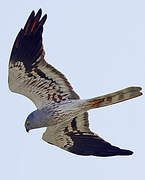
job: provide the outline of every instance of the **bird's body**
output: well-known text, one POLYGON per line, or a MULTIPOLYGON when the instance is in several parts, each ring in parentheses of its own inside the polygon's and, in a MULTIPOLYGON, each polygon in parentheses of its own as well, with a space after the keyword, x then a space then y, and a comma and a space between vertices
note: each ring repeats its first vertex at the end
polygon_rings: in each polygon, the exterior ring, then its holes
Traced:
POLYGON ((43 26, 48 16, 44 15, 41 20, 41 8, 36 15, 33 11, 29 17, 24 29, 21 29, 14 43, 10 59, 9 68, 9 89, 13 92, 21 94, 27 97, 33 101, 37 108, 37 109, 29 115, 25 123, 25 126, 27 131, 38 128, 47 127, 42 139, 47 142, 70 152, 80 155, 108 156, 123 155, 131 155, 132 151, 121 149, 112 145, 104 140, 96 134, 92 132, 89 128, 88 114, 87 111, 91 109, 107 106, 140 96, 142 93, 140 92, 141 88, 139 87, 130 87, 113 93, 98 97, 81 100, 78 95, 74 91, 71 85, 63 74, 47 63, 44 59, 45 54, 42 43, 42 38, 43 26))
POLYGON ((122 100, 121 97, 125 100, 125 98, 128 99, 126 98, 131 98, 131 96, 135 96, 135 94, 138 95, 140 88, 136 87, 131 87, 123 90, 121 90, 121 94, 120 95, 120 91, 103 96, 91 99, 82 100, 80 99, 73 100, 68 100, 62 101, 59 103, 50 103, 39 109, 33 112, 28 116, 27 120, 31 119, 32 122, 32 118, 33 120, 33 127, 29 128, 31 129, 34 129, 42 127, 46 127, 55 125, 59 125, 61 123, 65 123, 70 122, 73 118, 86 112, 91 109, 107 106, 110 104, 112 104, 116 103, 115 100, 118 102, 122 100), (124 95, 123 93, 124 90, 124 95))
POLYGON ((41 109, 39 109, 33 112, 28 116, 27 120, 29 120, 30 118, 31 122, 33 118, 33 127, 30 128, 33 129, 34 129, 42 127, 46 127, 60 124, 65 122, 66 123, 70 121, 71 121, 71 119, 82 113, 86 112, 87 109, 88 111, 87 105, 86 107, 87 101, 85 100, 68 100, 58 103, 53 103, 46 106, 41 109))

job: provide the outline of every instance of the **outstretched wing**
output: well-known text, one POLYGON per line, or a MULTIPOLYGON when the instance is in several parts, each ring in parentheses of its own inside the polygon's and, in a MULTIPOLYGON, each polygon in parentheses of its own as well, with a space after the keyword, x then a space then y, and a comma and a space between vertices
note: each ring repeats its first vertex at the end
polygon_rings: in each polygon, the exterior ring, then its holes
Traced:
POLYGON ((59 124, 55 126, 52 126, 48 127, 43 135, 42 139, 47 142, 51 144, 55 145, 65 150, 78 155, 82 155, 86 156, 89 155, 107 157, 105 156, 125 155, 130 155, 134 152, 127 150, 121 149, 112 145, 104 140, 96 134, 90 131, 89 127, 88 118, 88 114, 87 112, 85 113, 80 115, 71 120, 72 121, 68 124, 64 123, 65 124, 59 124))
POLYGON ((37 108, 41 108, 47 104, 51 102, 59 102, 66 99, 78 99, 79 97, 73 90, 70 84, 67 80, 63 74, 47 63, 44 59, 44 55, 45 53, 43 48, 42 39, 43 26, 47 18, 47 15, 45 15, 41 18, 42 11, 41 8, 35 16, 34 10, 30 15, 24 28, 20 30, 15 41, 11 54, 9 65, 9 77, 8 79, 10 91, 21 94, 27 97, 33 101, 37 108))

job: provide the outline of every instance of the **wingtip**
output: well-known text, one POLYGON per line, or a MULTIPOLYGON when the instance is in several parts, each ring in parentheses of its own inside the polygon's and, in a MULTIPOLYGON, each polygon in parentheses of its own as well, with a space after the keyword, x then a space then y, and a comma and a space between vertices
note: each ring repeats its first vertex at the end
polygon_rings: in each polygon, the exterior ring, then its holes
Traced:
POLYGON ((44 18, 47 19, 47 14, 44 14, 44 18))
POLYGON ((35 33, 40 30, 41 34, 43 30, 43 28, 42 28, 47 18, 47 17, 46 13, 41 19, 42 13, 42 9, 40 8, 36 14, 35 16, 35 11, 33 10, 28 18, 28 19, 24 27, 24 35, 30 35, 32 32, 35 33))
POLYGON ((42 14, 42 9, 40 8, 37 13, 36 16, 41 16, 42 14))
POLYGON ((35 11, 33 10, 30 15, 28 19, 30 19, 34 18, 35 14, 35 11))
POLYGON ((129 153, 128 155, 133 155, 134 152, 133 151, 129 151, 128 149, 129 153))
MULTIPOLYGON (((37 14, 41 14, 42 13, 42 9, 40 8, 37 13, 37 14)), ((35 10, 32 10, 32 11, 30 15, 31 17, 31 14, 34 15, 35 15, 35 10)))
POLYGON ((42 9, 40 8, 38 8, 40 9, 37 11, 42 13, 42 9))
POLYGON ((47 14, 45 14, 42 18, 40 22, 39 23, 39 27, 42 27, 44 24, 47 18, 47 14))
POLYGON ((120 149, 119 155, 132 155, 133 153, 133 151, 128 150, 124 149, 120 149))
POLYGON ((19 59, 24 62, 25 67, 28 67, 28 64, 32 64, 40 55, 44 54, 43 51, 42 38, 43 26, 46 20, 46 14, 45 16, 41 18, 42 11, 41 7, 36 14, 34 10, 32 11, 27 20, 25 26, 24 24, 24 28, 21 29, 16 38, 11 54, 10 59, 13 59, 13 62, 18 60, 19 59))
POLYGON ((35 11, 34 10, 30 13, 33 15, 35 15, 35 11))

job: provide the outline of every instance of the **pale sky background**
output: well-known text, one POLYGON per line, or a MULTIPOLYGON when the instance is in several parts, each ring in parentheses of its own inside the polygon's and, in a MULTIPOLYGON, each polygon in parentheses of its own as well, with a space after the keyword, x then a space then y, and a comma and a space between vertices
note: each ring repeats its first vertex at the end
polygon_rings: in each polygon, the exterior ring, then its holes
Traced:
POLYGON ((72 84, 76 92, 83 98, 88 98, 101 95, 134 85, 141 86, 145 90, 145 0, 104 0, 100 1, 96 0, 30 0, 21 1, 15 0, 12 1, 4 0, 1 5, 0 15, 1 19, 0 26, 0 74, 1 90, 0 97, 1 101, 0 136, 0 179, 7 180, 11 179, 18 180, 36 180, 45 179, 56 180, 60 179, 67 180, 81 179, 86 180, 90 179, 95 180, 136 180, 145 178, 145 96, 140 97, 129 101, 108 107, 97 109, 90 111, 90 128, 106 140, 110 142, 114 145, 134 151, 133 156, 123 157, 118 157, 102 158, 90 156, 86 157, 75 155, 48 144, 41 139, 42 134, 45 129, 39 129, 26 133, 24 126, 25 120, 29 113, 35 110, 35 107, 31 101, 23 96, 10 92, 8 88, 7 78, 8 74, 8 62, 12 46, 16 36, 21 27, 23 27, 28 17, 32 10, 36 11, 40 8, 49 16, 44 27, 43 40, 46 53, 45 60, 63 72, 72 84))

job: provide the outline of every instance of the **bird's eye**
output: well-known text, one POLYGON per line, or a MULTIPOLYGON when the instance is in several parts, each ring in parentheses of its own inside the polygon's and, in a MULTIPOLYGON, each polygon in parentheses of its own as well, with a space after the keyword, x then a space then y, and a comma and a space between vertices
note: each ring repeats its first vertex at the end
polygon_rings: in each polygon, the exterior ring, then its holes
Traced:
POLYGON ((29 125, 30 123, 30 121, 28 120, 26 120, 26 125, 29 125))

